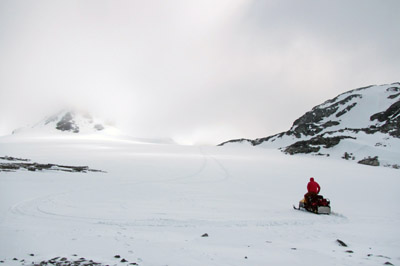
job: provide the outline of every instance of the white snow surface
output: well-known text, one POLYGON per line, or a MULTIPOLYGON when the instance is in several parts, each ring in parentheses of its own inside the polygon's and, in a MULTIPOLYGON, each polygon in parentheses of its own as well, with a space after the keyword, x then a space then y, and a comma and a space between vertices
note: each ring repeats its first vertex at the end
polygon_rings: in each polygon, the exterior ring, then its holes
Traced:
POLYGON ((128 139, 91 137, 90 135, 69 137, 32 137, 20 134, 0 138, 0 156, 10 156, 29 159, 33 162, 83 166, 103 170, 107 173, 71 173, 51 171, 34 171, 0 172, 0 257, 1 265, 27 265, 60 256, 74 259, 73 254, 108 265, 128 265, 134 263, 145 266, 169 266, 302 265, 381 265, 385 263, 400 264, 400 193, 400 173, 396 169, 359 165, 343 160, 321 157, 301 156, 288 156, 275 149, 260 148, 237 144, 219 147, 182 146, 171 144, 149 144, 128 139), (309 177, 314 177, 322 188, 321 193, 331 200, 332 215, 319 215, 295 210, 291 207, 303 197, 309 177), (338 246, 337 239, 344 241, 349 247, 338 246), (129 261, 124 263, 114 255, 119 255, 129 261))

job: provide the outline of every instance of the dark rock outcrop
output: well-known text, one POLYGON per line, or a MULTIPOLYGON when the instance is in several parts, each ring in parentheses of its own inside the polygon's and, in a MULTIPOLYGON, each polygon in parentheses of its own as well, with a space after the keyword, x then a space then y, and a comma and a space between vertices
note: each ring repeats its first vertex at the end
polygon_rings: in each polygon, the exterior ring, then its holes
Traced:
POLYGON ((253 142, 252 140, 241 138, 243 139, 236 139, 224 142, 218 145, 218 146, 222 146, 228 143, 239 143, 248 142, 252 144, 254 146, 253 142))
POLYGON ((29 159, 17 158, 16 157, 4 156, 5 157, 0 157, 0 160, 15 161, 25 161, 23 162, 31 161, 29 159))
POLYGON ((378 161, 378 156, 374 156, 376 157, 371 157, 365 158, 357 162, 360 164, 368 165, 373 166, 379 166, 380 164, 379 159, 378 161))
POLYGON ((390 106, 386 111, 374 114, 370 118, 371 121, 377 120, 380 122, 386 121, 391 119, 399 115, 400 115, 400 100, 390 106))
POLYGON ((309 140, 299 141, 287 147, 284 151, 286 153, 291 155, 301 153, 310 153, 317 152, 322 148, 320 147, 329 148, 336 146, 343 139, 355 139, 355 138, 348 136, 325 137, 322 136, 319 136, 312 138, 309 140))
POLYGON ((370 118, 371 122, 376 120, 380 122, 384 122, 383 124, 377 127, 377 130, 383 133, 386 133, 394 137, 400 138, 400 100, 390 106, 386 111, 374 114, 370 118))
POLYGON ((56 125, 56 129, 63 131, 69 131, 75 133, 79 133, 79 127, 78 127, 73 119, 73 116, 71 112, 67 112, 56 125))
POLYGON ((339 245, 344 247, 348 247, 348 245, 343 241, 339 239, 336 240, 336 241, 339 245))
MULTIPOLYGON (((76 172, 86 173, 89 172, 104 172, 100 170, 91 169, 87 166, 73 166, 54 164, 42 164, 34 162, 35 163, 27 163, 30 159, 17 159, 17 161, 22 161, 24 162, 0 163, 0 172, 14 172, 18 170, 39 171, 51 171, 76 172)), ((0 159, 5 158, 11 158, 6 156, 7 157, 0 157, 0 159)), ((8 160, 10 159, 5 159, 8 160)))
MULTIPOLYGON (((292 127, 289 133, 294 135, 300 139, 301 135, 308 136, 313 136, 319 133, 329 126, 340 124, 336 121, 334 121, 338 124, 333 124, 328 122, 321 125, 319 123, 324 119, 331 116, 337 112, 340 106, 344 105, 355 98, 362 98, 362 95, 358 94, 353 94, 340 101, 336 101, 339 96, 331 100, 327 101, 323 104, 315 107, 309 112, 308 112, 294 122, 292 127), (331 104, 326 107, 321 107, 326 105, 331 104)), ((344 114, 355 106, 353 103, 344 110, 348 110, 339 112, 340 116, 344 114)))

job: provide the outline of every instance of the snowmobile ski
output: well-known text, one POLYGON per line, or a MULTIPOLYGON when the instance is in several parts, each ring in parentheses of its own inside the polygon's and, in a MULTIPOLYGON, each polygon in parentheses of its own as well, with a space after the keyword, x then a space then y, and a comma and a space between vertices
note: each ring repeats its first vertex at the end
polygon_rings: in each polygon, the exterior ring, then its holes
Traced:
POLYGON ((309 212, 317 214, 325 214, 329 215, 331 212, 330 207, 320 206, 315 210, 308 209, 303 207, 297 207, 294 205, 293 204, 293 209, 300 211, 309 212))
POLYGON ((301 206, 297 207, 294 205, 293 204, 293 209, 306 212, 309 212, 317 214, 324 214, 329 215, 331 213, 331 209, 330 206, 319 206, 315 209, 308 209, 303 205, 304 206, 300 205, 301 206))

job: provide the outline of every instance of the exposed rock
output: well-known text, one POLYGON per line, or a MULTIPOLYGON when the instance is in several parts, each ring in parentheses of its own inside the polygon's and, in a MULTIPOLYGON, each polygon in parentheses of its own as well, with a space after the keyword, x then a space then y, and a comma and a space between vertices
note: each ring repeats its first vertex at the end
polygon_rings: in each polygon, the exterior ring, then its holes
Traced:
POLYGON ((395 137, 400 138, 400 100, 390 106, 386 111, 374 114, 370 118, 371 121, 377 120, 380 122, 385 122, 385 123, 379 126, 375 127, 376 130, 383 133, 387 133, 392 136, 395 137))
POLYGON ((317 146, 313 146, 307 141, 299 141, 285 148, 284 152, 291 155, 301 153, 309 154, 308 153, 318 152, 320 149, 321 148, 317 146))
MULTIPOLYGON (((100 170, 92 169, 91 169, 87 166, 73 166, 53 164, 45 164, 35 163, 37 162, 31 163, 14 162, 12 163, 0 163, 0 173, 1 171, 8 172, 14 172, 18 170, 39 171, 52 171, 75 172, 80 172, 84 173, 91 172, 104 172, 100 170)), ((29 161, 31 160, 25 159, 17 159, 20 161, 29 161)))
POLYGON ((220 144, 217 146, 222 146, 228 143, 239 143, 248 142, 252 144, 254 144, 251 142, 253 142, 252 140, 241 138, 243 139, 236 139, 227 141, 220 144))
POLYGON ((96 124, 95 126, 94 124, 94 128, 99 131, 104 130, 104 126, 100 124, 96 124))
POLYGON ((380 164, 379 159, 378 161, 378 156, 374 156, 376 157, 371 157, 365 158, 357 162, 360 164, 368 165, 373 166, 379 166, 380 164))
POLYGON ((336 241, 340 246, 347 247, 348 245, 346 243, 339 239, 336 240, 336 241))
POLYGON ((400 96, 400 93, 396 93, 398 94, 395 94, 388 96, 388 99, 394 99, 400 96))
MULTIPOLYGON (((393 86, 395 87, 390 87, 386 89, 386 91, 391 92, 399 92, 400 91, 400 87, 397 87, 393 86)), ((392 85, 396 85, 394 84, 396 83, 392 84, 392 85)))
POLYGON ((0 157, 1 160, 16 161, 22 161, 26 162, 31 160, 27 159, 17 158, 13 157, 5 156, 4 157, 0 157))
POLYGON ((348 106, 343 110, 337 113, 336 116, 337 117, 339 117, 347 113, 348 112, 358 104, 356 103, 354 103, 348 106))
POLYGON ((352 157, 351 156, 349 153, 345 152, 342 158, 346 160, 348 160, 352 157))
MULTIPOLYGON (((328 126, 324 125, 319 125, 319 122, 325 118, 330 116, 337 112, 340 106, 345 104, 355 98, 362 98, 362 95, 358 94, 353 94, 338 102, 337 100, 339 96, 331 100, 329 100, 322 104, 313 108, 312 111, 308 112, 294 122, 292 127, 290 133, 294 135, 300 139, 301 135, 308 136, 313 136, 319 133, 328 126), (321 107, 331 103, 333 103, 326 107, 321 107)), ((353 105, 350 109, 354 107, 353 105)))
POLYGON ((77 260, 75 259, 69 259, 65 257, 64 257, 60 259, 60 257, 56 257, 56 258, 40 261, 42 262, 32 262, 31 265, 36 266, 54 265, 59 266, 109 266, 105 264, 100 262, 96 262, 92 260, 86 260, 85 258, 81 258, 77 260))
POLYGON ((246 142, 254 146, 258 145, 264 142, 270 141, 271 140, 271 142, 275 141, 271 139, 277 138, 279 138, 286 134, 286 132, 283 132, 278 134, 263 138, 260 138, 253 140, 243 138, 241 139, 235 139, 224 142, 218 145, 218 146, 222 146, 229 143, 246 143, 246 142))
POLYGON ((340 122, 336 121, 329 121, 325 123, 320 126, 325 129, 326 128, 334 126, 340 125, 340 122))
POLYGON ((56 125, 56 129, 63 131, 70 131, 74 133, 79 133, 79 127, 76 125, 74 119, 73 121, 73 116, 71 112, 67 112, 56 125))
POLYGON ((324 137, 323 136, 319 136, 312 138, 309 140, 299 141, 285 148, 284 152, 289 154, 291 155, 301 153, 307 153, 318 152, 322 146, 325 148, 330 148, 337 145, 343 139, 355 139, 355 138, 348 136, 325 137, 324 137))
POLYGON ((386 111, 375 114, 370 117, 371 122, 372 121, 377 120, 380 122, 386 121, 390 119, 394 118, 400 114, 400 100, 390 106, 386 111))

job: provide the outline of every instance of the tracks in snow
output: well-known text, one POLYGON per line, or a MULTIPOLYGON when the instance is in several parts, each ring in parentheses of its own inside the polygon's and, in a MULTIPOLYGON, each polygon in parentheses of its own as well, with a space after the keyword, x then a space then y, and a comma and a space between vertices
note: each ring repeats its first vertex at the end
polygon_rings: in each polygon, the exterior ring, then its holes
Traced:
POLYGON ((206 154, 203 149, 199 147, 200 157, 199 167, 189 174, 174 178, 167 178, 155 180, 146 180, 118 183, 109 183, 107 187, 97 187, 93 185, 88 185, 63 193, 57 193, 26 200, 16 204, 10 208, 11 217, 24 219, 30 217, 43 220, 81 222, 93 224, 147 227, 196 227, 200 226, 223 227, 267 227, 308 225, 317 223, 328 224, 345 222, 346 218, 340 215, 334 215, 330 217, 310 219, 310 217, 288 213, 284 210, 280 213, 266 211, 260 220, 260 214, 256 212, 254 217, 247 217, 243 215, 234 215, 232 209, 224 211, 224 206, 211 210, 206 209, 210 205, 198 206, 201 202, 201 198, 196 198, 196 203, 191 203, 190 192, 185 191, 181 199, 176 195, 167 195, 168 199, 163 200, 159 193, 163 193, 163 184, 174 187, 173 192, 181 193, 178 189, 188 186, 192 189, 198 185, 204 185, 222 182, 228 182, 231 177, 228 170, 217 157, 206 154), (149 193, 143 193, 137 196, 129 193, 142 193, 130 190, 133 188, 138 189, 151 187, 149 193), (175 207, 179 207, 183 215, 174 216, 175 207), (197 209, 191 215, 191 204, 197 204, 197 209), (147 205, 141 209, 137 209, 141 202, 147 205), (160 197, 161 202, 157 203, 157 197, 160 197), (164 201, 173 199, 172 203, 164 201), (141 195, 148 197, 144 199, 141 195))

